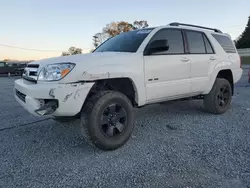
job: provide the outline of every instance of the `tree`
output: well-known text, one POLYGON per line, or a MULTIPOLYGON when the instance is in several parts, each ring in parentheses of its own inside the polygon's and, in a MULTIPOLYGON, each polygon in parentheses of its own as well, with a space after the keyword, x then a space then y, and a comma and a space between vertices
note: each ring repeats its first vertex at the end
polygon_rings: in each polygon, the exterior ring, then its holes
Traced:
POLYGON ((72 55, 68 52, 62 52, 61 56, 67 56, 72 55))
POLYGON ((147 21, 143 20, 139 21, 134 21, 133 23, 125 22, 127 21, 122 21, 112 22, 108 24, 104 27, 102 32, 100 33, 96 33, 93 37, 93 43, 95 47, 95 48, 106 40, 111 37, 113 37, 123 32, 127 32, 133 30, 147 28, 148 26, 148 25, 147 21))
POLYGON ((96 48, 105 41, 108 37, 109 36, 105 33, 96 33, 93 37, 93 44, 95 48, 96 48))
POLYGON ((119 21, 121 22, 110 22, 112 23, 105 25, 107 26, 103 28, 103 33, 107 34, 108 36, 113 37, 123 32, 127 32, 132 30, 134 29, 132 24, 129 23, 124 21, 119 21))
POLYGON ((244 31, 240 36, 238 40, 236 42, 236 46, 238 49, 243 48, 250 48, 250 16, 249 16, 247 25, 244 31))
POLYGON ((149 27, 148 26, 148 25, 147 21, 143 20, 139 21, 134 21, 133 24, 133 29, 141 29, 149 27))
POLYGON ((61 56, 66 56, 71 55, 82 54, 82 49, 81 48, 71 47, 68 49, 68 52, 62 52, 61 56))

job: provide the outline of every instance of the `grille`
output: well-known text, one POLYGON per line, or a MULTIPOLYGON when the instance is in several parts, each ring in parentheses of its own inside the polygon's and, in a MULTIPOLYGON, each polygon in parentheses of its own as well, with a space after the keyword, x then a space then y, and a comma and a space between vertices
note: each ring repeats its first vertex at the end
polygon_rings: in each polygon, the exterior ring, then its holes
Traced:
POLYGON ((25 102, 25 99, 26 95, 17 90, 16 91, 16 96, 21 100, 24 102, 25 102))
POLYGON ((37 76, 37 72, 34 71, 33 73, 32 71, 28 74, 31 76, 37 76))
POLYGON ((25 69, 23 73, 22 77, 26 80, 36 83, 38 71, 39 65, 37 64, 29 64, 25 69))
POLYGON ((32 68, 39 68, 39 65, 37 64, 28 64, 27 67, 32 68))

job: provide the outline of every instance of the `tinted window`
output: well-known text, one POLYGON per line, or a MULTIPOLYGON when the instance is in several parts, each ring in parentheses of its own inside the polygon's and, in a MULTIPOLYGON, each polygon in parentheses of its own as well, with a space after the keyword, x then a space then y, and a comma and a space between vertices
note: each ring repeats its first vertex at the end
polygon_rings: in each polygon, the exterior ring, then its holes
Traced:
POLYGON ((143 30, 138 30, 127 32, 122 33, 112 38, 111 38, 98 47, 94 52, 136 52, 141 44, 147 36, 153 29, 141 29, 143 30))
POLYGON ((6 65, 4 63, 0 62, 0 67, 4 67, 6 65))
POLYGON ((236 53, 236 51, 233 43, 229 37, 221 35, 216 34, 212 34, 212 35, 219 43, 225 51, 225 52, 230 53, 236 53))
POLYGON ((210 42, 209 41, 205 35, 203 35, 206 48, 206 52, 209 54, 215 53, 214 52, 210 42))
POLYGON ((186 31, 187 37, 187 39, 189 46, 190 53, 197 54, 201 54, 206 53, 206 51, 203 39, 202 33, 198 32, 190 31, 186 31))
POLYGON ((184 49, 182 33, 181 30, 169 29, 163 29, 165 30, 161 30, 156 33, 151 40, 150 43, 156 40, 160 40, 164 39, 168 41, 169 48, 168 50, 164 52, 154 53, 155 54, 182 54, 184 53, 184 49))

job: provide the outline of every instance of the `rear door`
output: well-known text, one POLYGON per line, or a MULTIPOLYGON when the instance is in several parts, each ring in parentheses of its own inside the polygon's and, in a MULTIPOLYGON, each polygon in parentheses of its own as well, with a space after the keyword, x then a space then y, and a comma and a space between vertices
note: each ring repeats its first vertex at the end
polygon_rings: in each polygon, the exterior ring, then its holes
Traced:
POLYGON ((204 91, 207 86, 209 82, 209 70, 211 63, 216 63, 217 59, 216 55, 212 46, 210 42, 205 33, 198 31, 188 30, 184 30, 188 47, 188 51, 189 57, 191 64, 191 75, 190 79, 191 83, 191 89, 192 93, 196 93, 198 94, 204 91))

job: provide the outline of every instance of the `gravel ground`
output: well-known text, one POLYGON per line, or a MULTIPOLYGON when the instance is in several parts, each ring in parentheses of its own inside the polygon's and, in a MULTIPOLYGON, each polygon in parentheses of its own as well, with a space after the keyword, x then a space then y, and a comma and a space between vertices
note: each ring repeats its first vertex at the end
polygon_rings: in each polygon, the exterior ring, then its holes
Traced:
POLYGON ((149 106, 136 110, 136 126, 132 138, 121 148, 114 151, 105 152, 87 145, 79 132, 78 121, 67 124, 59 124, 50 119, 39 118, 31 116, 15 102, 12 92, 14 78, 0 78, 0 188, 17 187, 70 187, 74 188, 87 187, 155 187, 181 187, 185 188, 198 187, 218 187, 233 188, 250 187, 250 89, 246 74, 236 86, 231 109, 225 115, 211 115, 203 111, 202 101, 169 102, 149 106))

